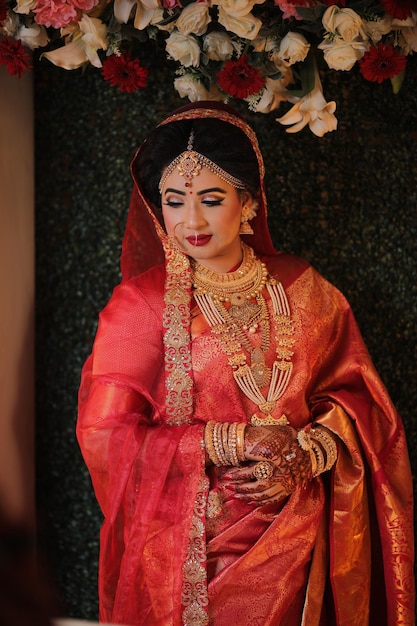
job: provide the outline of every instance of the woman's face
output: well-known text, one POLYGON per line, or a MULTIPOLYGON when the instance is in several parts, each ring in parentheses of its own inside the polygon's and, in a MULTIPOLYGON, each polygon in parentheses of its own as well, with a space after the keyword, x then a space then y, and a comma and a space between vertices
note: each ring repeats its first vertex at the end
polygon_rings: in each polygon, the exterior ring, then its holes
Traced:
POLYGON ((162 211, 166 230, 169 236, 173 236, 182 250, 196 261, 217 272, 228 272, 242 261, 242 252, 239 231, 241 223, 242 206, 252 198, 248 191, 239 191, 204 166, 198 175, 193 178, 191 187, 186 187, 184 177, 175 169, 166 179, 161 193, 162 211))

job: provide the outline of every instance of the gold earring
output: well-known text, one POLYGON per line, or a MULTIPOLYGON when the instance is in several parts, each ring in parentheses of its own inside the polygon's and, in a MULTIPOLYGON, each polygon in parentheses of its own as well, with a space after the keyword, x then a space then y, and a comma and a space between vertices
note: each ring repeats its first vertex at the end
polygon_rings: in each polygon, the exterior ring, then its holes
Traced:
POLYGON ((252 228, 249 223, 249 215, 250 209, 246 204, 242 209, 241 224, 239 232, 239 234, 248 235, 254 234, 254 232, 252 228))

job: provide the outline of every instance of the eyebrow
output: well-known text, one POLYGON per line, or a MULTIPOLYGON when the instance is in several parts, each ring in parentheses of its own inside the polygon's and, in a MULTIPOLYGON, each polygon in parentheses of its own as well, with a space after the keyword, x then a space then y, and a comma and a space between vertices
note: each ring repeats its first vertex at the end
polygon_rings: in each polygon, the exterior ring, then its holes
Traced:
MULTIPOLYGON (((197 193, 198 196, 204 195, 204 194, 212 192, 219 192, 223 194, 226 194, 226 190, 223 189, 219 187, 215 187, 211 188, 199 191, 197 193)), ((165 190, 165 194, 169 192, 177 193, 177 194, 186 196, 186 192, 179 190, 177 190, 172 188, 168 188, 165 190)))

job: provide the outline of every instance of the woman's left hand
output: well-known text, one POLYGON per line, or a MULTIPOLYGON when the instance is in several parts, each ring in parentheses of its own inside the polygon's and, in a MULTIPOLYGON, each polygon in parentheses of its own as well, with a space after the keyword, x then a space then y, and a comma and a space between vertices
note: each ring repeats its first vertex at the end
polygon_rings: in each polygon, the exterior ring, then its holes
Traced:
POLYGON ((245 457, 253 463, 242 468, 231 469, 227 471, 224 477, 228 487, 234 492, 237 498, 250 502, 261 504, 280 501, 294 491, 296 487, 311 476, 311 463, 309 453, 302 450, 297 441, 297 431, 289 426, 248 426, 245 435, 245 457))

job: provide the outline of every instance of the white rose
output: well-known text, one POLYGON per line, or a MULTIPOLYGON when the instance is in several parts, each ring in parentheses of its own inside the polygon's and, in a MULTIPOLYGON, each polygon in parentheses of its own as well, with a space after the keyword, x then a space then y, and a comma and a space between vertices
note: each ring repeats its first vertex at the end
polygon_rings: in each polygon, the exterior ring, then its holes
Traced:
POLYGON ((197 80, 192 76, 188 75, 184 75, 176 78, 174 81, 174 86, 181 98, 187 97, 192 102, 204 100, 221 100, 222 96, 216 87, 208 91, 201 82, 197 80))
POLYGON ((230 59, 233 53, 234 48, 230 38, 225 32, 213 31, 204 37, 203 44, 203 48, 209 59, 216 61, 224 61, 230 59))
POLYGON ((186 36, 192 33, 198 36, 204 34, 211 19, 208 8, 208 2, 194 2, 183 9, 176 22, 176 26, 182 35, 186 36))
POLYGON ((392 27, 392 16, 386 14, 381 18, 376 20, 368 21, 364 21, 364 29, 366 33, 370 38, 375 43, 380 41, 383 35, 389 33, 392 27))
POLYGON ((285 35, 281 41, 278 52, 278 57, 286 61, 291 65, 297 62, 303 61, 306 57, 310 48, 310 45, 302 34, 290 31, 285 35))
POLYGON ((363 21, 361 17, 351 9, 347 8, 339 9, 337 6, 333 5, 326 10, 323 16, 322 21, 325 30, 334 34, 337 34, 347 41, 351 41, 360 36, 363 36, 363 21))
POLYGON ((200 61, 200 48, 198 43, 194 37, 190 36, 184 36, 177 32, 172 32, 166 42, 166 51, 173 59, 180 62, 184 67, 188 67, 192 66, 197 67, 200 61))
POLYGON ((250 13, 243 17, 235 17, 225 12, 223 6, 219 6, 218 22, 228 31, 234 33, 240 37, 252 40, 256 38, 262 25, 261 21, 250 13))
POLYGON ((353 66, 364 54, 368 47, 368 42, 346 42, 340 39, 332 42, 323 42, 317 47, 324 51, 324 58, 329 68, 337 70, 349 71, 353 66))
POLYGON ((219 9, 221 9, 231 16, 236 17, 244 17, 248 15, 252 10, 253 6, 256 4, 262 4, 264 0, 219 0, 211 2, 214 5, 219 5, 219 9))
POLYGON ((32 50, 41 47, 43 47, 50 41, 46 31, 45 27, 33 22, 29 26, 23 25, 18 30, 17 38, 21 40, 22 44, 28 47, 32 50))

